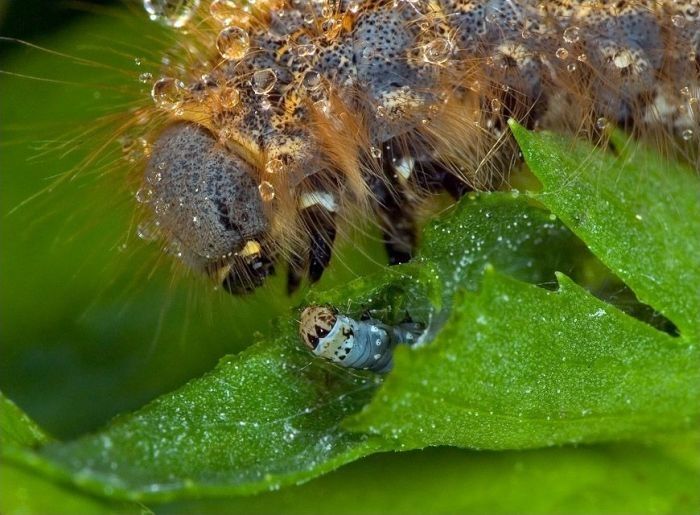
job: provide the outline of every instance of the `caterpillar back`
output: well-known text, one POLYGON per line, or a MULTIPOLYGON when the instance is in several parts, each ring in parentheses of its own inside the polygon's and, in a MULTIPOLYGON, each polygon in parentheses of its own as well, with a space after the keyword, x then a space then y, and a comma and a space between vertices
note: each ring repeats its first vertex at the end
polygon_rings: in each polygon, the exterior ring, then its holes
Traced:
POLYGON ((575 1, 449 0, 270 0, 244 5, 228 0, 177 3, 144 1, 150 15, 182 30, 182 62, 172 63, 152 88, 154 106, 138 111, 153 149, 143 169, 139 196, 160 235, 186 265, 208 275, 234 293, 247 292, 262 284, 277 263, 287 263, 289 291, 296 290, 304 276, 317 281, 330 261, 338 227, 364 216, 377 219, 392 264, 408 261, 416 242, 415 213, 427 196, 444 190, 457 199, 468 190, 498 188, 518 161, 517 149, 506 128, 510 117, 529 127, 567 131, 600 142, 608 125, 614 124, 657 145, 661 151, 681 154, 697 167, 698 153, 700 78, 700 2, 696 0, 575 1))

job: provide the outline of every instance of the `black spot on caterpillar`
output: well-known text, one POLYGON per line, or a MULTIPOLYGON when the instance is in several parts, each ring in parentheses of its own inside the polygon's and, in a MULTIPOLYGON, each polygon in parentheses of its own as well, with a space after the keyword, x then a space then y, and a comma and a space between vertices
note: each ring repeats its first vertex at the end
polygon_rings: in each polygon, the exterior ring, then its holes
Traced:
POLYGON ((154 146, 143 179, 148 217, 153 217, 161 235, 190 268, 206 273, 235 294, 250 291, 262 284, 276 262, 287 262, 289 291, 296 289, 305 275, 316 282, 329 264, 338 225, 371 215, 378 221, 391 264, 408 261, 416 244, 416 209, 431 193, 446 191, 456 198, 472 189, 493 189, 505 183, 519 156, 505 122, 511 117, 530 128, 570 132, 600 143, 608 126, 616 125, 657 145, 661 151, 679 154, 697 167, 698 153, 700 78, 700 3, 696 0, 559 0, 555 1, 471 0, 268 0, 244 5, 228 0, 171 3, 144 1, 150 16, 186 30, 181 38, 201 44, 187 46, 187 55, 153 84, 154 116, 144 133, 154 146))
POLYGON ((369 317, 358 320, 338 313, 335 308, 323 306, 309 306, 303 310, 299 325, 299 334, 302 341, 315 356, 321 357, 346 368, 365 369, 383 373, 391 370, 393 351, 398 344, 415 345, 426 328, 422 324, 408 320, 393 326, 388 325, 369 317))

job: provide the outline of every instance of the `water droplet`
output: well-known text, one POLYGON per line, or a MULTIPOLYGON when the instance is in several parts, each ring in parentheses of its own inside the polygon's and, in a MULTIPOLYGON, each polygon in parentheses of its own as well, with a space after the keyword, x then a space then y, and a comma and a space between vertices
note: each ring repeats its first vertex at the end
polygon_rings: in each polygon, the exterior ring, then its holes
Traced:
POLYGON ((254 73, 251 81, 251 85, 254 92, 259 95, 264 95, 269 93, 274 88, 277 78, 275 73, 272 69, 266 68, 268 69, 259 70, 254 73))
POLYGON ((281 173, 284 169, 284 163, 281 159, 277 158, 273 158, 267 162, 265 169, 266 173, 273 174, 281 173))
POLYGON ((302 83, 303 87, 309 91, 314 91, 320 88, 322 84, 321 76, 318 72, 312 71, 307 71, 304 76, 302 83))
POLYGON ((691 129, 685 129, 681 134, 682 139, 686 141, 687 141, 691 140, 694 134, 694 131, 691 129))
POLYGON ((500 101, 496 98, 495 98, 491 100, 490 104, 492 111, 497 112, 500 110, 501 106, 501 105, 500 101))
POLYGON ((556 50, 555 54, 557 58, 561 60, 565 60, 568 58, 569 54, 568 50, 565 48, 561 47, 556 50))
POLYGON ((118 139, 118 143, 122 146, 121 147, 122 152, 126 154, 129 153, 134 146, 136 141, 132 138, 128 136, 123 136, 118 139))
POLYGON ((166 110, 178 110, 185 97, 185 92, 184 85, 181 81, 168 77, 160 79, 154 83, 151 92, 152 99, 158 108, 166 110))
POLYGON ((173 255, 179 258, 183 255, 182 247, 182 243, 176 239, 169 242, 167 246, 163 248, 163 252, 169 255, 173 255))
POLYGON ((224 109, 231 109, 235 107, 240 101, 240 93, 238 89, 234 87, 223 87, 219 94, 219 101, 221 105, 224 109))
POLYGON ((690 94, 690 90, 689 86, 685 86, 680 89, 680 94, 683 96, 689 96, 690 94))
POLYGON ((380 149, 374 146, 371 146, 370 149, 370 155, 373 157, 378 159, 379 158, 382 156, 382 153, 380 149))
POLYGON ((199 6, 201 0, 143 0, 143 6, 151 20, 159 22, 167 26, 175 28, 180 28, 186 25, 190 20, 199 6))
POLYGON ((164 215, 168 212, 169 208, 168 204, 164 202, 160 201, 156 201, 153 208, 155 213, 158 215, 164 215))
POLYGON ((567 71, 571 73, 577 70, 577 66, 575 63, 571 63, 567 65, 567 71))
POLYGON ((139 188, 135 194, 135 197, 138 203, 148 203, 152 201, 153 195, 153 190, 149 187, 144 186, 139 188))
POLYGON ((633 57, 630 51, 624 50, 615 55, 613 59, 613 63, 617 68, 622 69, 629 67, 633 62, 633 57))
POLYGON ((241 13, 235 2, 231 0, 213 0, 210 5, 209 10, 211 16, 218 22, 225 26, 229 25, 238 17, 240 17, 241 13))
POLYGON ((145 72, 140 74, 138 78, 140 82, 145 83, 149 83, 153 78, 152 74, 148 72, 145 72))
MULTIPOLYGON (((162 179, 162 172, 158 170, 157 170, 150 172, 146 177, 146 181, 150 184, 155 185, 159 183, 162 179)), ((166 163, 161 163, 157 166, 161 171, 160 165, 164 165, 166 163)))
POLYGON ((686 21, 684 16, 680 15, 675 15, 671 17, 671 20, 674 26, 678 28, 682 28, 686 25, 686 21))
POLYGON ((604 117, 601 117, 596 120, 596 127, 601 130, 607 128, 608 124, 608 120, 604 117))
POLYGON ((249 35, 243 28, 232 26, 223 29, 217 37, 216 42, 217 49, 223 58, 229 60, 238 60, 244 57, 249 48, 250 44, 249 35))
POLYGON ((447 61, 452 51, 452 45, 449 40, 442 38, 438 38, 423 46, 423 58, 426 62, 434 64, 441 64, 447 61))
POLYGON ((297 45, 294 49, 295 54, 300 57, 311 56, 315 54, 318 48, 313 44, 303 44, 301 45, 297 45))
POLYGON ((584 53, 577 55, 577 60, 580 62, 586 62, 587 60, 587 55, 584 53))
POLYGON ((315 102, 314 103, 314 108, 325 115, 329 114, 330 108, 330 103, 328 99, 321 99, 315 102))
POLYGON ((580 39, 580 28, 576 26, 570 26, 564 30, 563 34, 563 38, 566 43, 572 44, 578 42, 580 39))
POLYGON ((275 196, 275 191, 274 187, 271 183, 267 181, 263 181, 258 187, 260 196, 261 196, 262 200, 267 202, 273 200, 275 196))
POLYGON ((137 227, 136 233, 139 238, 145 241, 153 241, 158 239, 158 229, 151 221, 147 222, 140 223, 137 227))

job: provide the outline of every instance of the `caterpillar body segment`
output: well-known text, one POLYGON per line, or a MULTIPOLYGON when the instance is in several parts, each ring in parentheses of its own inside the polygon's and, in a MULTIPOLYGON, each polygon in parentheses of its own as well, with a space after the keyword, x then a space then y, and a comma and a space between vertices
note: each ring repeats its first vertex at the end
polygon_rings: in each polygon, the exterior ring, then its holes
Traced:
POLYGON ((300 338, 315 356, 321 357, 346 368, 364 369, 382 373, 391 371, 393 351, 398 344, 414 345, 425 330, 421 324, 409 321, 393 326, 387 325, 378 320, 369 317, 359 320, 340 314, 333 308, 322 306, 309 306, 302 311, 299 327, 300 338))
POLYGON ((377 220, 392 264, 409 260, 416 241, 416 211, 428 194, 445 190, 456 199, 471 189, 492 189, 504 182, 519 156, 505 123, 512 117, 529 127, 567 131, 598 141, 605 127, 613 123, 656 144, 660 150, 680 152, 697 165, 698 153, 700 78, 700 0, 559 0, 544 2, 529 0, 261 0, 245 9, 228 0, 202 1, 185 37, 210 43, 189 48, 184 77, 163 77, 153 85, 157 111, 150 138, 155 141, 144 179, 153 194, 148 206, 163 236, 187 265, 212 277, 233 293, 247 292, 262 284, 277 262, 287 262, 289 291, 296 289, 305 277, 316 281, 330 261, 339 226, 366 216, 377 220))

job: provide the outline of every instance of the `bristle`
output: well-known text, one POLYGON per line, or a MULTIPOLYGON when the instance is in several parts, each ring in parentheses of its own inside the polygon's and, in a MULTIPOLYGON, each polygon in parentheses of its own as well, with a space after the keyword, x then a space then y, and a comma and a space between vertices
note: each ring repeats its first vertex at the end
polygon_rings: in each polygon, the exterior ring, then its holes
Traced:
MULTIPOLYGON (((407 259, 415 241, 414 216, 427 196, 442 189, 457 197, 470 189, 493 189, 505 184, 518 161, 518 150, 506 124, 511 117, 530 128, 567 132, 603 145, 607 127, 616 126, 698 167, 700 72, 700 2, 696 0, 562 0, 543 2, 532 0, 273 0, 242 4, 227 0, 202 1, 199 8, 176 13, 152 12, 152 16, 180 30, 180 62, 172 62, 153 86, 154 107, 138 111, 149 144, 167 145, 167 128, 179 123, 206 131, 208 144, 255 181, 255 187, 239 184, 223 195, 216 185, 223 183, 215 172, 202 172, 197 163, 209 150, 182 157, 176 173, 167 154, 151 158, 143 181, 154 197, 147 202, 164 238, 181 247, 184 262, 219 279, 222 271, 242 266, 240 253, 246 241, 256 241, 268 261, 287 260, 295 274, 289 285, 299 283, 300 267, 309 266, 311 279, 316 280, 327 263, 337 225, 376 216, 393 263, 407 259), (228 220, 221 226, 204 224, 199 235, 183 214, 202 220, 228 220), (260 208, 240 204, 258 194, 260 208), (216 246, 215 256, 201 249, 204 241, 216 246), (179 207, 170 193, 179 190, 179 207), (233 215, 249 210, 249 217, 233 215)), ((254 286, 261 282, 246 271, 233 271, 254 286)))

